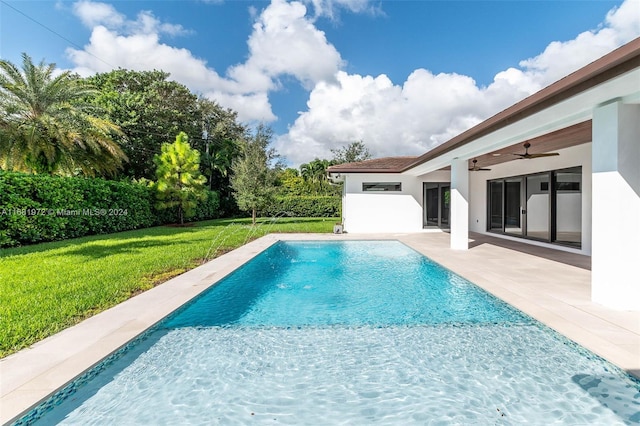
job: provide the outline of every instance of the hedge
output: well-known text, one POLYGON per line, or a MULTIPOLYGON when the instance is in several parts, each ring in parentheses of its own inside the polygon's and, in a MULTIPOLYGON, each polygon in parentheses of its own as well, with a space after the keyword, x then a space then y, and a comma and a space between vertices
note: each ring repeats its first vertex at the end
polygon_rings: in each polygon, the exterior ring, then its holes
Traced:
POLYGON ((275 197, 266 208, 262 209, 260 213, 264 216, 274 217, 279 216, 308 217, 340 217, 341 198, 337 196, 288 196, 286 197, 275 197))
MULTIPOLYGON (((10 172, 0 172, 0 247, 6 247, 72 238, 88 235, 110 233, 176 222, 177 212, 169 211, 158 211, 155 207, 155 195, 151 189, 142 184, 123 181, 110 181, 99 178, 59 177, 44 175, 34 175, 10 172)), ((217 193, 210 193, 207 199, 199 205, 194 220, 203 220, 217 217, 219 202, 217 193)))

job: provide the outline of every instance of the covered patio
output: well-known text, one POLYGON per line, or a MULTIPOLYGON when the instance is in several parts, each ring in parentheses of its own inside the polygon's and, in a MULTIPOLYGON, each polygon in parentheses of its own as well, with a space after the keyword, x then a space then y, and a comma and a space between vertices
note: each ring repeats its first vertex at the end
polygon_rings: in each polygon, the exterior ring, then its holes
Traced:
POLYGON ((470 232, 516 240, 557 250, 555 255, 561 257, 564 251, 591 257, 590 300, 610 308, 640 312, 640 281, 637 277, 640 232, 640 37, 504 110, 418 157, 395 157, 334 166, 328 169, 330 178, 344 181, 343 218, 345 231, 357 233, 393 232, 420 232, 440 228, 450 231, 449 256, 469 249, 470 232))

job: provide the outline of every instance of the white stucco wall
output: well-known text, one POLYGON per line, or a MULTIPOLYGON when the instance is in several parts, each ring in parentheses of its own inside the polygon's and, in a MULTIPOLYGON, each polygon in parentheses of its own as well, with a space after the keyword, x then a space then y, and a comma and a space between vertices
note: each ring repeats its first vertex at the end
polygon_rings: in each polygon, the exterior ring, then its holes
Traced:
POLYGON ((640 231, 640 153, 640 105, 626 105, 620 102, 615 102, 595 108, 593 123, 594 142, 593 147, 593 242, 592 265, 592 297, 595 302, 619 309, 640 310, 640 280, 638 271, 640 231))
MULTIPOLYGON (((345 176, 345 184, 343 200, 343 219, 345 231, 353 233, 398 232, 423 232, 423 182, 450 182, 451 175, 450 171, 437 171, 417 177, 399 174, 349 174, 345 176), (362 182, 402 182, 402 192, 362 192, 362 182)), ((491 171, 469 172, 469 231, 487 234, 487 180, 529 174, 578 166, 582 166, 582 194, 562 194, 562 209, 568 216, 579 207, 581 211, 581 222, 561 223, 563 230, 577 230, 576 226, 580 226, 582 234, 582 248, 578 249, 520 239, 521 241, 589 255, 591 250, 591 144, 588 143, 558 151, 560 156, 525 160, 518 160, 491 166, 491 171)), ((548 207, 533 202, 529 209, 547 209, 548 207)), ((529 217, 533 220, 539 216, 532 211, 529 217)), ((536 227, 535 222, 531 222, 529 227, 536 227)), ((539 225, 546 229, 546 224, 539 225)))
POLYGON ((437 172, 417 178, 413 176, 397 174, 346 174, 343 201, 343 215, 344 231, 351 233, 402 232, 420 232, 423 228, 423 182, 440 182, 449 180, 449 172, 437 172), (402 192, 362 192, 362 182, 402 182, 402 192))

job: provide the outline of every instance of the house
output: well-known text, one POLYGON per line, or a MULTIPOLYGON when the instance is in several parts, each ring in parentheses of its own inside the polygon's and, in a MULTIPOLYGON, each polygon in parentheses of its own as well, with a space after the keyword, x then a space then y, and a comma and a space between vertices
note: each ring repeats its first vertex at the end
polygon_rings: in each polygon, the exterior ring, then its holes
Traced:
POLYGON ((331 180, 344 182, 342 219, 345 231, 349 233, 450 231, 451 250, 466 250, 469 246, 469 231, 592 256, 592 300, 611 308, 640 310, 640 37, 597 60, 418 157, 391 157, 333 166, 327 170, 331 180))

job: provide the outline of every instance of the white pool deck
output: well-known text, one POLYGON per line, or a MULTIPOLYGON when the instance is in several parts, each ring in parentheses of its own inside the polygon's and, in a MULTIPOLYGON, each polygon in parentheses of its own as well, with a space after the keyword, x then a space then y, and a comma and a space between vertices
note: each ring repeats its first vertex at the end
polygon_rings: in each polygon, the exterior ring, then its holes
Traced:
POLYGON ((0 423, 6 424, 15 420, 25 412, 195 296, 274 243, 279 240, 315 240, 392 239, 399 240, 469 280, 632 374, 640 378, 640 312, 611 310, 590 301, 590 258, 579 255, 476 234, 471 234, 470 249, 466 251, 449 250, 449 234, 436 232, 413 234, 272 234, 254 241, 78 324, 17 353, 0 360, 0 423))

